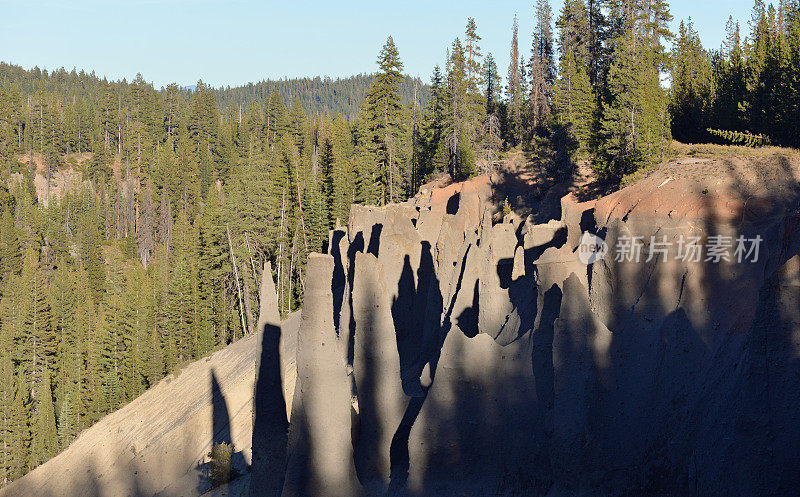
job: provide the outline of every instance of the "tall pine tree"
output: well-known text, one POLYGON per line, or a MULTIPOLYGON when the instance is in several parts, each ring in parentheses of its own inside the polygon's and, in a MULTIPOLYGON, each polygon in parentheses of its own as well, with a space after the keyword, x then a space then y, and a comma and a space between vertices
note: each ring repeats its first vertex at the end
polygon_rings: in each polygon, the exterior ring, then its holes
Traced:
POLYGON ((380 202, 385 204, 400 199, 404 194, 402 173, 399 158, 399 145, 398 141, 403 129, 403 109, 400 101, 399 86, 403 66, 391 35, 384 45, 377 59, 379 70, 365 97, 365 112, 370 148, 377 159, 377 176, 375 180, 380 192, 380 202))

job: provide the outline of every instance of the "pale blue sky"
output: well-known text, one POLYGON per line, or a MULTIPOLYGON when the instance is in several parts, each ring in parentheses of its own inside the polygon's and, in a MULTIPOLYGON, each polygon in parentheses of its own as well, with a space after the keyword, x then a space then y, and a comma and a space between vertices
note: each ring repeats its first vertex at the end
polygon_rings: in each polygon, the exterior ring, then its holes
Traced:
MULTIPOLYGON (((325 75, 333 77, 375 71, 375 56, 389 34, 394 37, 407 73, 428 80, 434 65, 443 62, 445 49, 456 36, 462 36, 467 17, 475 17, 482 40, 483 53, 493 52, 503 75, 507 70, 512 18, 516 12, 520 19, 520 52, 529 54, 535 0, 521 1, 497 0, 359 0, 355 1, 251 0, 0 0, 0 60, 26 67, 84 69, 112 79, 133 78, 138 71, 158 87, 174 81, 186 86, 201 79, 216 86, 287 77, 325 75)), ((746 33, 753 0, 671 0, 671 10, 677 23, 691 15, 705 47, 718 47, 723 39, 725 22, 730 14, 739 19, 746 33)), ((553 0, 554 19, 564 0, 553 0)))

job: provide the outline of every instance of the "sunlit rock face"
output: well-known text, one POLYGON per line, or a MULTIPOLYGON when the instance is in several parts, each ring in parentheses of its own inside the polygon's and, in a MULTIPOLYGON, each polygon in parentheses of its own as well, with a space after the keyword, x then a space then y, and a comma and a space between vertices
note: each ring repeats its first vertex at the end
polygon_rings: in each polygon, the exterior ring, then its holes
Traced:
POLYGON ((354 469, 352 444, 345 434, 349 434, 351 419, 351 391, 346 364, 346 344, 336 333, 333 317, 333 295, 330 283, 333 279, 334 259, 331 255, 311 254, 308 259, 306 269, 305 303, 298 337, 297 354, 297 380, 289 434, 287 478, 281 496, 303 495, 328 496, 357 496, 360 492, 354 469))

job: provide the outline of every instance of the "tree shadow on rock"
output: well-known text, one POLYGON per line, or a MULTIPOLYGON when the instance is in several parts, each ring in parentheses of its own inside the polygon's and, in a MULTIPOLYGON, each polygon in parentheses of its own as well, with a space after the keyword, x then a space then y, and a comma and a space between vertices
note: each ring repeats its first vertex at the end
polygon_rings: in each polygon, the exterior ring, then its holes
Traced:
POLYGON ((288 424, 282 381, 282 366, 280 354, 281 327, 268 323, 264 329, 253 408, 253 439, 252 448, 253 452, 251 474, 250 496, 278 497, 282 491, 287 460, 288 424))
POLYGON ((429 385, 422 385, 423 370, 428 367, 430 381, 433 381, 443 342, 441 334, 442 328, 440 322, 443 300, 435 270, 430 243, 424 240, 421 244, 420 266, 417 270, 416 287, 410 261, 410 257, 406 254, 398 285, 398 295, 394 300, 391 308, 397 342, 403 391, 410 399, 399 426, 393 436, 390 449, 390 463, 391 469, 388 495, 405 495, 410 465, 409 438, 413 426, 423 406, 429 385))

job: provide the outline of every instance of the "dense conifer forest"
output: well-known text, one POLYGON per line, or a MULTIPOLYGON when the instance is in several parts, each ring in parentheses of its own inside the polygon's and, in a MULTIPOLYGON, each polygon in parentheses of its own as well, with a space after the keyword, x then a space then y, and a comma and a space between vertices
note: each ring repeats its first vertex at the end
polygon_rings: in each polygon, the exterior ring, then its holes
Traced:
MULTIPOLYGON (((334 79, 317 77, 262 81, 241 86, 215 89, 215 97, 218 105, 222 108, 229 106, 237 106, 245 109, 254 101, 263 106, 272 92, 277 92, 285 102, 293 102, 296 98, 308 115, 321 114, 341 114, 350 120, 356 117, 366 93, 374 80, 374 75, 361 74, 351 77, 334 79)), ((428 86, 418 79, 406 76, 401 79, 399 89, 401 99, 406 106, 415 101, 420 108, 428 101, 428 86)))
POLYGON ((500 69, 491 53, 482 53, 479 25, 469 18, 463 34, 443 49, 442 65, 434 68, 428 85, 403 75, 403 62, 391 36, 378 54, 376 74, 336 80, 313 78, 262 82, 241 87, 214 89, 200 82, 191 90, 173 84, 157 90, 140 75, 131 81, 110 81, 86 72, 30 70, 0 63, 0 385, 0 483, 18 478, 68 445, 81 431, 182 366, 254 331, 258 310, 258 285, 267 259, 276 271, 281 312, 285 315, 302 304, 305 257, 324 249, 330 227, 346 223, 351 203, 383 204, 405 200, 424 182, 446 173, 458 181, 491 169, 510 148, 540 152, 554 177, 568 177, 577 161, 589 161, 599 180, 611 185, 668 155, 672 138, 691 142, 742 139, 742 143, 798 146, 800 115, 800 6, 797 0, 781 0, 776 7, 757 0, 751 18, 742 26, 731 18, 722 48, 704 48, 689 18, 672 34, 667 0, 567 0, 561 12, 553 12, 547 0, 538 0, 532 13, 536 30, 523 42, 516 18, 509 20, 511 65, 500 69))

